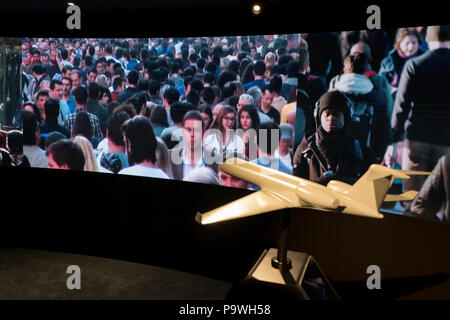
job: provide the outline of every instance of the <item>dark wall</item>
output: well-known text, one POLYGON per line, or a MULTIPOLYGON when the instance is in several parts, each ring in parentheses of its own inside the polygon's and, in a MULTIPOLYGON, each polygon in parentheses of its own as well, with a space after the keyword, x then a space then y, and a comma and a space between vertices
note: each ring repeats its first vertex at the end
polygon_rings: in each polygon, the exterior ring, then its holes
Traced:
POLYGON ((40 37, 44 34, 48 37, 127 37, 161 37, 212 36, 254 34, 269 34, 315 32, 325 32, 367 29, 367 7, 377 3, 381 10, 381 28, 446 24, 448 20, 445 4, 436 0, 430 0, 424 5, 416 6, 412 5, 404 6, 392 1, 380 3, 369 1, 335 1, 331 2, 284 0, 263 0, 259 2, 264 4, 262 14, 258 16, 251 14, 250 5, 254 1, 240 0, 221 0, 211 1, 199 0, 145 1, 134 0, 128 1, 86 0, 82 2, 76 2, 81 8, 81 30, 67 30, 66 21, 69 16, 66 12, 67 6, 66 2, 55 0, 47 1, 46 5, 36 4, 31 5, 25 0, 6 2, 2 5, 0 24, 5 36, 40 37), (20 21, 11 28, 11 21, 20 21))
POLYGON ((196 212, 204 212, 250 192, 244 190, 176 181, 92 173, 45 169, 22 169, 0 167, 2 181, 10 181, 2 189, 3 204, 1 219, 0 246, 44 249, 109 257, 147 263, 192 272, 227 281, 235 281, 244 275, 266 247, 276 245, 271 242, 273 230, 278 221, 277 217, 270 215, 207 226, 198 225, 194 219, 196 212))
POLYGON ((372 219, 348 215, 320 212, 308 212, 297 208, 298 214, 292 216, 290 235, 290 249, 309 253, 313 255, 330 278, 338 282, 348 282, 342 285, 350 298, 367 298, 450 299, 450 281, 446 275, 450 275, 450 225, 428 221, 423 219, 385 213, 383 219, 372 219), (366 281, 369 276, 366 272, 369 265, 378 265, 381 270, 381 292, 367 290, 366 281))
MULTIPOLYGON (((235 282, 241 280, 265 248, 275 247, 279 226, 277 213, 268 214, 206 226, 199 225, 193 220, 197 211, 204 212, 250 193, 250 191, 207 185, 136 177, 45 169, 21 169, 0 167, 2 182, 2 208, 0 217, 0 246, 41 249, 84 254, 134 261, 190 272, 221 280, 235 282)), ((289 249, 310 253, 315 257, 332 281, 349 292, 367 292, 365 285, 367 266, 380 265, 382 279, 397 279, 445 273, 450 274, 450 226, 420 219, 388 214, 382 220, 295 209, 292 215, 289 244, 289 249), (351 289, 345 287, 353 282, 351 289)), ((449 298, 450 281, 418 292, 410 297, 427 298, 449 298)), ((404 296, 409 292, 422 288, 416 279, 398 292, 398 282, 385 282, 392 297, 404 296)), ((424 288, 434 283, 428 282, 424 288)))

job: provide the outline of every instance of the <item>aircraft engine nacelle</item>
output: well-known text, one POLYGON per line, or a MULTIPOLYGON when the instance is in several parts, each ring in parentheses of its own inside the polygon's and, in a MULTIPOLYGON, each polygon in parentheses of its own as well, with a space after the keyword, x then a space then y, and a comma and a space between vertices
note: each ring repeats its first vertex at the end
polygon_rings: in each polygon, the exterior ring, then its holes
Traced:
POLYGON ((334 180, 333 180, 328 183, 327 188, 336 192, 346 195, 348 194, 350 189, 352 186, 340 181, 334 180))
POLYGON ((307 183, 303 183, 296 187, 296 192, 300 199, 316 207, 321 207, 325 209, 337 209, 340 204, 338 199, 334 196, 328 192, 327 192, 325 188, 321 186, 315 186, 312 182, 311 184, 307 183))

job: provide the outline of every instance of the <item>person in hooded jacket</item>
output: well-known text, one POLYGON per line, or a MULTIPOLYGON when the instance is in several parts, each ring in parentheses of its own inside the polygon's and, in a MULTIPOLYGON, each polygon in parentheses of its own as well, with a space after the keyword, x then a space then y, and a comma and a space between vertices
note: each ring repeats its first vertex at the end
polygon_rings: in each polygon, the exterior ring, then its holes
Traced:
POLYGON ((349 99, 343 94, 337 90, 326 92, 319 100, 315 110, 316 132, 309 136, 304 138, 302 142, 298 147, 295 153, 293 161, 293 175, 325 185, 331 180, 339 180, 351 184, 357 181, 361 174, 360 170, 362 159, 362 153, 358 140, 353 138, 350 131, 351 111, 349 99))
MULTIPOLYGON (((337 76, 330 81, 330 90, 337 89, 346 95, 354 102, 353 108, 357 107, 358 101, 365 103, 371 108, 370 124, 366 125, 361 123, 366 128, 366 132, 357 133, 365 136, 354 136, 359 140, 367 163, 366 167, 374 162, 381 163, 386 150, 390 142, 390 137, 391 127, 390 122, 393 106, 393 100, 390 91, 390 87, 385 77, 375 74, 367 75, 367 71, 371 60, 370 49, 365 43, 357 43, 352 47, 350 56, 347 57, 344 62, 344 74, 337 76)), ((354 119, 358 114, 357 110, 354 110, 354 119)))

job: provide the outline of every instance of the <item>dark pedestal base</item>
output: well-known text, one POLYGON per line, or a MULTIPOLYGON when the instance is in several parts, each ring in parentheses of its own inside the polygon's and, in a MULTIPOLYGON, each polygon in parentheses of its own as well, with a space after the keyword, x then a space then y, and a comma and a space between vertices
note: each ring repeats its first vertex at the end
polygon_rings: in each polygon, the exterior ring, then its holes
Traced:
POLYGON ((339 297, 331 285, 329 281, 317 263, 311 255, 304 253, 292 251, 287 251, 287 258, 292 262, 292 268, 287 267, 279 269, 272 267, 272 258, 277 256, 277 249, 272 248, 264 252, 244 280, 230 291, 226 297, 232 300, 286 300, 339 300, 339 297))

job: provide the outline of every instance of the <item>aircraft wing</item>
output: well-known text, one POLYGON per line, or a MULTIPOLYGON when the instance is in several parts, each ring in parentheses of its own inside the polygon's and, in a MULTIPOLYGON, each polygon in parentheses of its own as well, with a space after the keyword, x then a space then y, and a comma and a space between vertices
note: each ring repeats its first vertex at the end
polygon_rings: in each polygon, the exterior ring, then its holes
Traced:
POLYGON ((263 189, 242 198, 205 213, 204 214, 198 213, 195 218, 198 223, 203 224, 207 224, 222 221, 231 220, 256 215, 261 213, 299 206, 298 201, 292 200, 297 198, 294 193, 292 195, 286 194, 281 195, 272 191, 263 189))

